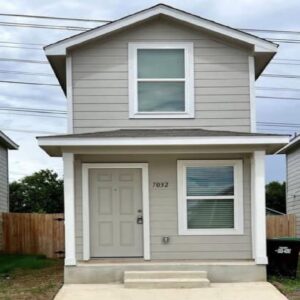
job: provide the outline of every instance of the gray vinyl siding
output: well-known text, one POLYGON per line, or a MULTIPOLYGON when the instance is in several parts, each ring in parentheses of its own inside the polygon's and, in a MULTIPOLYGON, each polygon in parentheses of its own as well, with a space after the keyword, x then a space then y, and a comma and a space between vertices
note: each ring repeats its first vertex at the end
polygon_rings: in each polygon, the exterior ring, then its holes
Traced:
POLYGON ((242 131, 250 131, 250 109, 248 56, 251 54, 250 50, 234 45, 203 32, 173 21, 163 19, 159 19, 144 23, 93 42, 84 45, 72 51, 73 113, 74 125, 74 133, 81 133, 113 128, 178 127, 199 127, 210 129, 242 131), (194 42, 194 67, 195 119, 129 119, 128 106, 128 42, 148 42, 151 41, 184 42, 194 42))
POLYGON ((300 148, 299 148, 287 154, 287 213, 296 214, 296 232, 298 237, 300 237, 300 148))
POLYGON ((6 148, 0 145, 0 212, 7 212, 9 208, 8 207, 8 152, 6 148))
POLYGON ((250 181, 250 157, 246 154, 197 154, 159 154, 155 155, 75 155, 75 201, 76 223, 76 256, 78 260, 82 259, 83 250, 82 229, 81 163, 86 162, 127 162, 147 162, 149 165, 149 185, 150 207, 150 237, 151 259, 207 259, 220 260, 229 259, 233 260, 244 259, 252 259, 251 226, 250 181), (243 176, 244 218, 244 235, 202 236, 178 236, 178 229, 177 204, 177 160, 184 159, 243 159, 243 168, 244 172, 243 176), (157 189, 153 188, 152 183, 159 181, 169 181, 169 186, 165 189, 157 189), (161 241, 163 236, 170 236, 170 244, 164 246, 161 241))

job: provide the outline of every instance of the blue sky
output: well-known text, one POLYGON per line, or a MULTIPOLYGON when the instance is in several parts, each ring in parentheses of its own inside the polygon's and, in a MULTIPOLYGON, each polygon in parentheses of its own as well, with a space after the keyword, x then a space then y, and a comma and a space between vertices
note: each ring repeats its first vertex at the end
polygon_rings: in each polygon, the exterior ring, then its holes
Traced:
MULTIPOLYGON (((256 0, 201 0, 185 1, 173 0, 165 3, 212 20, 237 28, 248 28, 290 30, 300 30, 299 14, 300 10, 300 1, 294 0, 270 0, 266 1, 256 0)), ((48 157, 37 145, 35 136, 50 133, 66 133, 66 120, 64 116, 48 117, 14 114, 10 111, 0 110, 0 128, 20 145, 20 150, 10 152, 10 180, 15 180, 42 168, 50 168, 62 175, 62 164, 61 159, 48 157)), ((159 3, 155 1, 132 0, 128 1, 111 0, 105 1, 87 0, 83 1, 73 0, 62 0, 42 1, 38 0, 18 1, 5 1, 1 0, 1 13, 44 15, 66 17, 112 20, 159 3)), ((0 54, 0 58, 11 58, 41 60, 46 60, 40 45, 25 46, 40 49, 23 49, 2 47, 8 44, 2 42, 11 42, 32 43, 46 45, 78 32, 57 30, 0 26, 0 54)), ((66 110, 66 100, 60 87, 20 85, 0 83, 0 107, 26 107, 33 108, 66 110)), ((264 122, 299 123, 300 109, 300 101, 257 99, 257 121, 264 122)), ((28 72, 53 74, 48 64, 39 64, 17 63, 0 61, 0 80, 12 80, 34 82, 57 83, 54 76, 21 75, 1 73, 1 70, 22 71, 28 72)), ((285 162, 283 156, 267 158, 267 180, 285 180, 285 162)), ((0 17, 0 21, 93 27, 100 23, 90 23, 16 18, 0 17)), ((291 88, 298 88, 300 79, 270 78, 263 77, 257 81, 256 86, 291 88)), ((281 44, 276 58, 293 59, 300 59, 300 44, 281 44)), ((268 67, 264 73, 300 75, 300 65, 274 65, 268 67)), ((277 91, 257 90, 257 95, 263 96, 290 97, 300 97, 299 92, 295 91, 277 91)), ((288 133, 293 134, 300 128, 264 127, 258 127, 260 132, 288 133)), ((298 35, 285 35, 265 33, 259 33, 261 37, 278 38, 289 38, 300 39, 298 35)))

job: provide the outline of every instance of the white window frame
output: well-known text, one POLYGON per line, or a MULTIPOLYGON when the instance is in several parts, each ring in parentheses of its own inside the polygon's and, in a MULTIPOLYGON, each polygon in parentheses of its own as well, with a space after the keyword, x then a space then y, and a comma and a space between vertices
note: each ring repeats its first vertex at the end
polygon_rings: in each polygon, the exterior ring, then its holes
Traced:
POLYGON ((129 117, 132 118, 194 118, 194 82, 193 43, 191 42, 174 43, 170 42, 167 43, 163 42, 155 42, 151 43, 129 43, 128 46, 129 90, 129 117), (165 81, 169 82, 181 81, 185 81, 185 112, 139 112, 138 109, 138 88, 137 90, 138 81, 152 81, 165 81), (170 78, 150 79, 138 79, 137 74, 137 51, 140 49, 184 49, 185 69, 185 78, 183 79, 170 78))
MULTIPOLYGON (((241 235, 244 233, 243 208, 243 164, 242 160, 177 160, 177 171, 178 181, 177 185, 178 195, 178 231, 179 235, 241 235), (215 196, 192 196, 187 197, 186 182, 186 171, 187 167, 215 167, 218 166, 233 166, 234 170, 234 196, 223 196, 222 199, 234 199, 234 228, 228 228, 196 229, 187 229, 187 199, 215 199, 215 196)), ((219 195, 217 198, 221 198, 219 195)))

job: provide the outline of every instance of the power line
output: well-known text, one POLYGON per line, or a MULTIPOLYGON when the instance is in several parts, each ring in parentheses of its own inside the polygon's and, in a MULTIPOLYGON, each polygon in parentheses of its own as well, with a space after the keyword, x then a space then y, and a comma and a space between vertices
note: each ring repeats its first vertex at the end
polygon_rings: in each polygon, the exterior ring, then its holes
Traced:
MULTIPOLYGON (((112 22, 111 20, 91 19, 80 18, 62 17, 58 17, 39 15, 35 15, 19 14, 15 14, 1 13, 0 16, 13 17, 31 18, 38 19, 60 20, 68 21, 89 22, 93 22, 108 23, 112 22)), ((284 34, 300 34, 300 31, 286 30, 263 29, 244 28, 240 28, 239 30, 255 32, 275 33, 284 34)))
POLYGON ((267 77, 278 78, 276 77, 281 78, 300 78, 300 76, 296 75, 292 75, 276 74, 263 74, 259 76, 262 77, 267 77))
POLYGON ((300 59, 293 59, 281 58, 277 58, 273 60, 278 61, 286 61, 295 62, 299 62, 300 60, 300 59))
POLYGON ((0 73, 9 74, 24 75, 41 76, 54 77, 54 75, 50 73, 38 73, 34 72, 18 71, 2 70, 0 70, 0 73))
POLYGON ((98 22, 105 23, 112 22, 108 20, 92 19, 78 18, 62 17, 58 17, 39 15, 34 15, 20 14, 16 14, 0 13, 0 16, 15 17, 29 18, 46 19, 58 20, 71 21, 90 22, 98 22))
POLYGON ((50 110, 34 108, 26 107, 0 107, 0 110, 15 111, 32 112, 42 113, 51 114, 61 114, 65 115, 67 112, 64 110, 50 110))
MULTIPOLYGON (((49 86, 53 86, 57 87, 61 86, 59 84, 49 83, 28 82, 22 81, 1 80, 0 80, 0 83, 17 84, 32 85, 49 86)), ((257 90, 271 90, 290 91, 294 91, 299 92, 300 90, 300 89, 292 88, 286 88, 268 87, 256 87, 257 90)), ((270 98, 274 98, 274 99, 276 98, 272 97, 270 98)), ((281 97, 280 99, 282 99, 281 97)))
POLYGON ((276 122, 257 122, 257 124, 258 124, 266 126, 274 126, 289 127, 300 127, 300 123, 292 123, 276 122))
POLYGON ((279 132, 283 132, 285 134, 290 135, 294 133, 294 132, 298 132, 300 130, 296 128, 294 129, 290 129, 286 128, 288 129, 272 128, 260 128, 258 125, 258 131, 261 132, 266 132, 270 133, 279 132))
POLYGON ((57 84, 45 83, 29 82, 19 81, 0 80, 0 83, 17 84, 32 85, 49 86, 53 86, 58 87, 61 85, 57 84))
POLYGON ((1 128, 2 131, 8 131, 17 132, 32 133, 47 134, 58 134, 61 132, 57 132, 43 131, 29 130, 21 129, 5 128, 1 128))
POLYGON ((38 43, 29 43, 17 42, 1 41, 0 42, 1 43, 8 44, 23 45, 33 45, 40 46, 44 46, 44 44, 38 43))
MULTIPOLYGON (((80 18, 62 17, 47 16, 41 15, 34 15, 20 14, 16 14, 0 13, 0 16, 13 17, 31 18, 38 19, 60 20, 67 21, 89 22, 93 22, 108 23, 112 22, 111 20, 93 19, 80 18)), ((286 30, 263 29, 243 28, 239 28, 239 30, 255 32, 280 33, 278 34, 300 34, 300 31, 286 30)))
POLYGON ((245 28, 247 29, 239 29, 239 30, 255 32, 265 32, 269 33, 286 34, 295 34, 300 35, 300 31, 286 30, 282 30, 266 29, 249 29, 245 28))
MULTIPOLYGON (((47 60, 42 61, 40 60, 32 60, 24 59, 6 58, 0 58, 0 61, 19 62, 30 63, 49 64, 47 60)), ((293 65, 297 65, 297 63, 283 63, 280 61, 284 61, 291 62, 289 61, 299 62, 299 66, 300 64, 300 60, 280 59, 274 59, 275 62, 271 62, 271 64, 280 64, 293 65), (280 62, 277 62, 278 61, 280 62)))
POLYGON ((80 31, 86 31, 91 29, 93 28, 83 27, 74 26, 50 25, 43 24, 27 23, 10 22, 6 22, 0 21, 0 26, 18 27, 25 28, 30 28, 49 29, 63 30, 80 31))
MULTIPOLYGON (((84 27, 61 25, 38 24, 34 23, 26 23, 10 22, 0 21, 0 26, 9 26, 25 28, 30 28, 49 29, 62 30, 81 31, 86 31, 94 28, 89 27, 84 27)), ((276 38, 276 39, 267 37, 267 39, 274 42, 285 43, 300 43, 300 39, 280 39, 276 38)))
POLYGON ((269 63, 272 65, 277 65, 275 64, 280 65, 292 65, 293 66, 300 65, 300 63, 294 62, 295 63, 291 62, 292 63, 288 62, 275 62, 277 61, 269 63))
POLYGON ((48 64, 48 61, 44 60, 46 61, 36 60, 21 59, 7 58, 0 58, 0 61, 16 62, 31 63, 46 64, 48 64))
POLYGON ((272 87, 256 87, 257 90, 266 90, 281 91, 292 91, 299 92, 300 90, 300 89, 294 88, 288 88, 272 87))
POLYGON ((7 45, 0 45, 1 48, 7 48, 22 49, 35 50, 39 50, 39 51, 43 50, 42 48, 32 47, 15 46, 7 45))
POLYGON ((256 98, 265 99, 272 99, 285 100, 289 100, 300 101, 300 98, 294 97, 280 97, 264 96, 256 96, 256 98))
POLYGON ((28 113, 28 114, 24 112, 22 113, 23 112, 18 113, 20 112, 12 112, 14 111, 8 112, 0 111, 0 114, 4 114, 6 115, 10 114, 24 116, 41 117, 57 118, 61 118, 65 119, 67 117, 63 116, 50 115, 42 114, 32 114, 28 113))

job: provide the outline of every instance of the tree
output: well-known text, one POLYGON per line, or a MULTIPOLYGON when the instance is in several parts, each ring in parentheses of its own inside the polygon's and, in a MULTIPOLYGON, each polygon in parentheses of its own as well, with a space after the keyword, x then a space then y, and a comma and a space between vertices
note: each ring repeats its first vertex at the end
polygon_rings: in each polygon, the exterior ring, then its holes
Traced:
POLYGON ((286 213, 286 183, 284 182, 282 183, 274 181, 269 183, 266 186, 266 205, 267 207, 278 211, 284 213, 286 213))
POLYGON ((15 181, 10 184, 10 212, 22 212, 53 213, 61 213, 64 211, 63 202, 63 180, 58 178, 58 174, 51 170, 45 169, 25 177, 19 181, 15 181))

